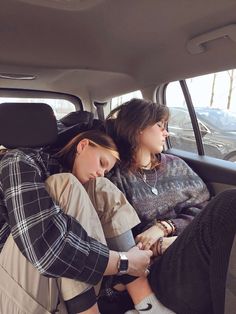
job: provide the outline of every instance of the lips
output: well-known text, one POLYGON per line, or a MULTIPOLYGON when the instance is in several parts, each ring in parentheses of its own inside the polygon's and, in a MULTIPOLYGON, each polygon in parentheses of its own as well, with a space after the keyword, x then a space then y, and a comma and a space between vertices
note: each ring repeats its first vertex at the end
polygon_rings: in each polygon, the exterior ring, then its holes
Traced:
POLYGON ((90 181, 91 179, 95 179, 97 177, 93 175, 90 175, 89 177, 90 181))

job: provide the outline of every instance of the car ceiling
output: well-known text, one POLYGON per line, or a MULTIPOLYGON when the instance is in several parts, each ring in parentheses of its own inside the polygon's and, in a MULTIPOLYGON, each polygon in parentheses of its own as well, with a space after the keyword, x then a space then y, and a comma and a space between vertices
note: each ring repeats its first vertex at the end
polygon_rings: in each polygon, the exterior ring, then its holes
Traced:
POLYGON ((9 88, 18 88, 62 92, 79 96, 83 99, 88 99, 102 101, 114 96, 138 89, 143 89, 158 85, 165 82, 230 68, 236 67, 236 42, 226 36, 208 42, 205 46, 205 52, 197 54, 191 54, 187 49, 188 42, 194 37, 227 25, 236 23, 236 1, 230 0, 118 0, 2 0, 0 15, 0 74, 28 74, 37 75, 35 80, 18 80, 0 79, 0 87, 9 88))

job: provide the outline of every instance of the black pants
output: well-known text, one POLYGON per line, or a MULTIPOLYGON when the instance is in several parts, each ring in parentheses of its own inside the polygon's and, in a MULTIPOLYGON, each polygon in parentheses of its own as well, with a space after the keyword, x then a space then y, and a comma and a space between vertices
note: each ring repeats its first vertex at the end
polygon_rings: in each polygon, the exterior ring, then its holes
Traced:
POLYGON ((149 279, 152 288, 159 300, 166 306, 174 311, 178 314, 224 314, 225 286, 229 257, 236 230, 236 188, 222 192, 210 201, 206 207, 193 221, 184 231, 170 247, 163 256, 155 261, 151 268, 149 279))

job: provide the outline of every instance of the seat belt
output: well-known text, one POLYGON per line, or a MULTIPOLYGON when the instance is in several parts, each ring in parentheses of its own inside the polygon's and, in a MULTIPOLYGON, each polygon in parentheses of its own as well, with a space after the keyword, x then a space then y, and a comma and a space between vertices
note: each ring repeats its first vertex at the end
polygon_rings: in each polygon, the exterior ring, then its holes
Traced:
POLYGON ((95 101, 94 104, 97 110, 97 114, 99 119, 103 121, 105 120, 104 110, 104 106, 107 105, 107 102, 99 102, 95 101))

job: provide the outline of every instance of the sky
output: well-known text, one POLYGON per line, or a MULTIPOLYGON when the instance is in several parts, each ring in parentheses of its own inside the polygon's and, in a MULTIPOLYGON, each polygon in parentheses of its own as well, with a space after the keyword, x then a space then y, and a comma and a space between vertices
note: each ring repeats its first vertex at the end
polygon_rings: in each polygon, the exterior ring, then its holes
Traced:
MULTIPOLYGON (((212 88, 213 78, 213 73, 208 75, 200 76, 195 78, 186 80, 192 99, 194 106, 198 106, 202 107, 210 105, 210 101, 212 88)), ((213 107, 223 109, 227 109, 227 102, 229 90, 229 83, 230 85, 229 76, 226 70, 223 72, 217 72, 214 91, 213 107)), ((173 106, 182 106, 184 101, 180 88, 179 83, 172 83, 167 89, 167 101, 168 105, 173 106)), ((235 112, 236 114, 236 70, 234 76, 233 90, 231 98, 230 111, 235 112)))

